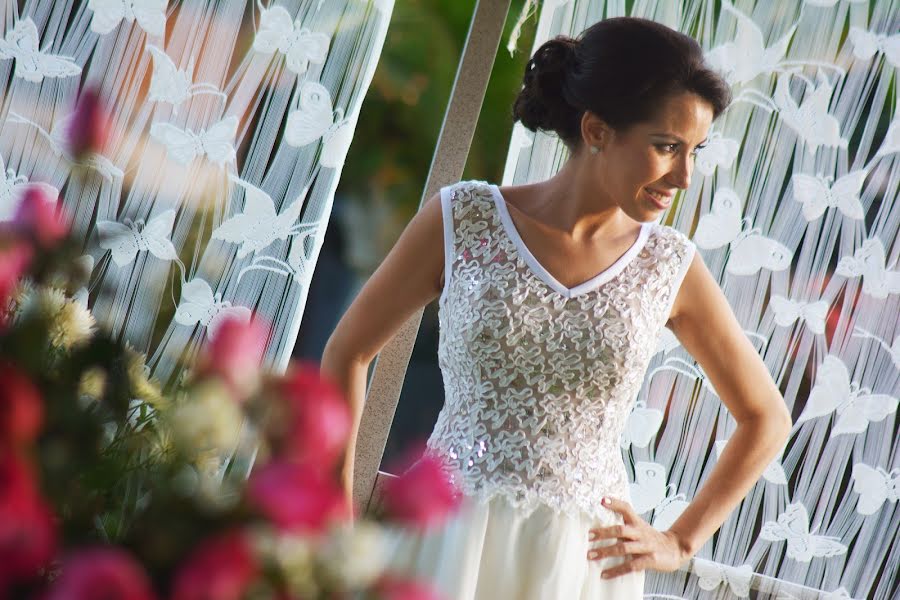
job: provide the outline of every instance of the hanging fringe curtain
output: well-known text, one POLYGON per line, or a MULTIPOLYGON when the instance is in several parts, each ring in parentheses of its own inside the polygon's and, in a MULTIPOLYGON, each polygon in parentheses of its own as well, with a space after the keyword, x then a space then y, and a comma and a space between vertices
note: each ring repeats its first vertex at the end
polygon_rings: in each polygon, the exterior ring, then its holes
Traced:
MULTIPOLYGON (((697 155, 693 182, 662 218, 692 237, 782 392, 794 418, 794 429, 783 451, 713 539, 700 550, 685 573, 648 573, 645 598, 748 598, 752 587, 775 598, 897 598, 900 464, 897 411, 900 386, 900 274, 898 270, 900 215, 900 96, 897 91, 900 62, 900 4, 894 0, 812 0, 791 2, 694 0, 636 0, 630 14, 656 20, 696 38, 707 53, 707 59, 733 86, 734 102, 713 125, 708 146, 697 155)), ((662 530, 677 518, 714 465, 736 424, 699 367, 666 329, 620 443, 631 472, 633 502, 644 518, 662 530)), ((503 183, 519 183, 551 177, 566 159, 565 147, 553 136, 529 132, 515 124, 503 183)), ((575 35, 599 19, 626 14, 622 0, 544 0, 534 48, 556 34, 575 35)))
POLYGON ((62 204, 94 265, 88 301, 94 316, 147 356, 154 375, 165 383, 178 376, 181 359, 191 357, 227 314, 247 319, 253 310, 271 327, 265 361, 276 370, 284 369, 296 338, 309 284, 327 224, 339 175, 355 129, 360 105, 374 73, 393 6, 393 0, 170 1, 164 0, 43 0, 26 2, 20 14, 17 1, 6 0, 0 16, 0 157, 6 185, 0 188, 0 219, 10 217, 26 181, 42 181, 47 189, 61 194, 62 204), (99 153, 78 160, 67 153, 64 138, 69 117, 82 86, 97 88, 110 116, 111 139, 99 153), (70 177, 79 168, 87 177, 70 177))

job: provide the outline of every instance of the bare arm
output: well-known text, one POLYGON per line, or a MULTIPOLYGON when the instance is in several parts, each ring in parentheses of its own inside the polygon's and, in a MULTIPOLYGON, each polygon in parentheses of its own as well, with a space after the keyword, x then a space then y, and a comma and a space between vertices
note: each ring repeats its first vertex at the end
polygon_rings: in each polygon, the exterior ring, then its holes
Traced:
POLYGON ((342 389, 353 411, 353 425, 342 471, 345 493, 349 502, 352 497, 354 454, 360 419, 365 400, 368 367, 373 359, 400 328, 417 310, 426 305, 441 293, 444 262, 443 229, 440 195, 436 194, 426 202, 411 220, 391 250, 377 269, 367 281, 340 320, 326 344, 320 366, 322 373, 331 377, 342 389))
POLYGON ((761 358, 746 336, 730 307, 724 294, 697 252, 690 266, 675 301, 669 325, 685 348, 698 362, 706 373, 721 399, 738 423, 738 427, 725 447, 714 468, 689 505, 668 530, 679 540, 686 557, 692 556, 721 525, 736 506, 743 499, 784 444, 791 427, 791 416, 779 391, 761 358))

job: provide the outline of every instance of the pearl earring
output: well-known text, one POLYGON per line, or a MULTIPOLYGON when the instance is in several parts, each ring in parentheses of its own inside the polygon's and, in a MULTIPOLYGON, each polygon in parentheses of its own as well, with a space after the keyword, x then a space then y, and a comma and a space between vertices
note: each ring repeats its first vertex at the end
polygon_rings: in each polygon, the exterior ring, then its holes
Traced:
POLYGON ((599 148, 597 146, 593 145, 591 145, 590 148, 590 154, 595 155, 599 152, 599 148))

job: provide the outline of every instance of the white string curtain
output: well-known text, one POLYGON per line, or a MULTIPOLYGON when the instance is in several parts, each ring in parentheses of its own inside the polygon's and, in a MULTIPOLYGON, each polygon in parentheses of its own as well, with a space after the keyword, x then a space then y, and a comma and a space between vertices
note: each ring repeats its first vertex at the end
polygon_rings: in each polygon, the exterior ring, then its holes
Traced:
MULTIPOLYGON (((668 574, 649 572, 645 592, 647 598, 897 598, 900 532, 897 406, 900 393, 900 275, 899 266, 900 110, 897 75, 900 64, 900 1, 796 0, 792 1, 636 0, 629 14, 622 0, 545 0, 533 49, 555 34, 575 35, 597 20, 627 14, 656 20, 698 39, 708 59, 732 84, 735 101, 712 127, 709 146, 697 155, 693 180, 662 220, 691 236, 781 390, 795 422, 785 449, 712 539, 701 548, 687 570, 668 574)), ((695 362, 666 329, 620 443, 631 477, 632 502, 646 519, 662 530, 677 518, 712 468, 736 424, 695 362)), ((555 173, 567 157, 565 148, 554 136, 529 132, 515 124, 503 183, 509 184, 543 179, 555 173)))
POLYGON ((310 280, 332 208, 333 197, 363 99, 380 55, 394 0, 41 0, 21 3, 5 0, 0 15, 0 154, 5 184, 0 187, 0 219, 10 217, 27 181, 40 181, 61 192, 62 204, 94 265, 88 302, 96 318, 140 351, 146 352, 154 375, 166 383, 178 375, 180 359, 190 357, 227 314, 247 319, 254 310, 270 328, 265 362, 278 371, 285 367, 296 338, 310 280), (82 85, 96 88, 111 116, 110 140, 98 153, 77 161, 66 152, 65 128, 82 85))

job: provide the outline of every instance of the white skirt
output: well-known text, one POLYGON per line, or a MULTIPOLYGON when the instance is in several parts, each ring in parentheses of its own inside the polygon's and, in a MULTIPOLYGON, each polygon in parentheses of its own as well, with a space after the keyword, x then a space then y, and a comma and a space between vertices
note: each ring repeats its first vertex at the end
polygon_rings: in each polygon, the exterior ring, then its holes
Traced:
MULTIPOLYGON (((639 570, 605 580, 601 576, 602 571, 624 562, 627 557, 617 556, 588 561, 588 549, 615 542, 612 538, 589 543, 589 529, 603 524, 585 515, 558 514, 544 505, 527 515, 514 507, 502 496, 495 496, 485 504, 465 495, 458 512, 439 528, 425 533, 393 526, 386 530, 389 550, 388 566, 390 570, 428 582, 447 600, 552 600, 639 600, 643 597, 644 572, 639 570)), ((616 513, 612 513, 613 522, 621 523, 623 519, 616 513)))

